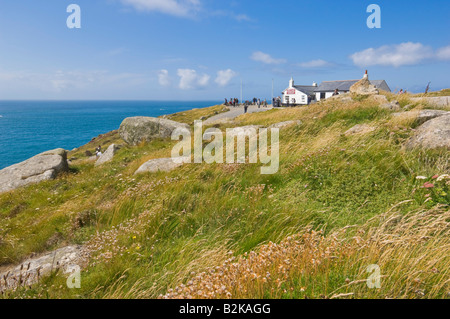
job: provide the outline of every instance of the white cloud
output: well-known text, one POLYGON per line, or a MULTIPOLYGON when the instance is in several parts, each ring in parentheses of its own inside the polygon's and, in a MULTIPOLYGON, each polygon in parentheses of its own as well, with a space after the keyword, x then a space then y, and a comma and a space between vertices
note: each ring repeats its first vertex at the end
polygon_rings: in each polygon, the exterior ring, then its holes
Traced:
POLYGON ((236 72, 230 69, 226 69, 228 70, 221 70, 217 72, 217 76, 215 80, 215 81, 219 86, 223 87, 229 84, 229 83, 237 74, 236 72))
POLYGON ((306 62, 300 63, 299 66, 305 68, 316 68, 325 67, 331 65, 331 63, 321 59, 316 59, 318 60, 314 60, 306 62))
POLYGON ((288 62, 284 59, 276 59, 269 55, 260 51, 257 51, 252 54, 250 58, 255 61, 261 62, 267 64, 280 64, 288 62))
POLYGON ((122 0, 123 3, 132 6, 136 9, 140 11, 155 11, 177 16, 188 16, 193 13, 194 13, 199 9, 201 5, 200 0, 122 0))
POLYGON ((210 80, 210 76, 206 74, 201 74, 203 75, 198 74, 196 70, 190 69, 178 69, 177 74, 180 78, 179 87, 183 90, 196 89, 206 87, 209 83, 210 80))
POLYGON ((169 86, 171 85, 171 81, 168 70, 164 69, 163 69, 158 72, 158 80, 160 85, 163 86, 169 86))
POLYGON ((436 55, 438 59, 443 60, 450 60, 450 45, 439 49, 438 48, 436 55))
POLYGON ((245 14, 236 14, 238 15, 234 15, 234 19, 240 22, 244 21, 251 22, 254 20, 247 15, 245 14))
POLYGON ((417 64, 425 60, 433 57, 434 55, 432 48, 419 43, 408 42, 395 45, 387 45, 376 48, 371 48, 358 52, 354 53, 351 57, 355 65, 362 67, 377 65, 390 66, 398 67, 404 65, 412 65, 417 64))
POLYGON ((182 17, 192 17, 201 12, 203 16, 222 17, 233 19, 239 22, 255 22, 255 20, 246 14, 233 12, 228 10, 217 10, 213 11, 206 9, 203 5, 204 0, 119 0, 124 4, 130 6, 139 11, 156 12, 182 17))

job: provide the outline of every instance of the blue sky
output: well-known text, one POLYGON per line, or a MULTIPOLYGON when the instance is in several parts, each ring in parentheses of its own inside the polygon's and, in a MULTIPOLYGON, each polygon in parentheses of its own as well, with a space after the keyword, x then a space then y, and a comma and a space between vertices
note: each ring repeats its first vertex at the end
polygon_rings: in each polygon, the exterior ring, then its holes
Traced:
POLYGON ((0 99, 139 99, 162 100, 220 100, 240 95, 240 81, 244 82, 244 98, 271 97, 273 78, 276 96, 286 87, 291 76, 300 84, 308 85, 315 81, 357 79, 368 69, 371 79, 385 79, 393 91, 402 88, 416 92, 423 91, 430 80, 433 90, 449 87, 450 59, 450 2, 446 0, 425 1, 377 0, 366 1, 362 0, 278 0, 76 0, 0 0, 0 99), (381 8, 381 29, 369 29, 365 23, 369 15, 366 11, 368 4, 377 3, 381 8), (68 29, 66 7, 73 3, 81 7, 81 29, 68 29))

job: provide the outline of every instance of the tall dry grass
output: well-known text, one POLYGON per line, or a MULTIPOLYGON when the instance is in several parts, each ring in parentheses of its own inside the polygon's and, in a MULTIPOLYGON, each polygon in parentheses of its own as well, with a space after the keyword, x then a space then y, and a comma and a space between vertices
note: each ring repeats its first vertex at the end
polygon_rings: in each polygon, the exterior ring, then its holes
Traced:
POLYGON ((325 236, 323 232, 310 231, 307 227, 302 233, 289 237, 278 244, 270 243, 237 259, 231 258, 221 265, 194 276, 184 284, 169 290, 162 298, 166 299, 179 298, 193 299, 214 298, 231 298, 235 299, 258 298, 439 298, 449 298, 450 268, 450 210, 446 207, 437 207, 432 210, 411 212, 405 216, 396 213, 388 212, 372 219, 362 226, 347 226, 325 236), (381 270, 381 289, 369 289, 367 285, 368 277, 367 266, 377 264, 381 270))

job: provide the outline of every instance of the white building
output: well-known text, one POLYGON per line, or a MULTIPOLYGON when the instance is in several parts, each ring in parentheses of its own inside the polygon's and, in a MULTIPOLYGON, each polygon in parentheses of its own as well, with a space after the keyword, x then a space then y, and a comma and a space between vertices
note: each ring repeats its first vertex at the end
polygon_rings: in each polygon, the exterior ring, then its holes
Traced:
MULTIPOLYGON (((331 97, 334 93, 337 88, 339 94, 349 93, 350 87, 360 80, 345 80, 343 81, 325 81, 321 83, 319 87, 315 91, 315 100, 318 101, 331 97)), ((391 92, 391 91, 385 80, 370 80, 370 83, 380 90, 391 92)))
MULTIPOLYGON (((294 81, 292 77, 288 88, 282 92, 282 100, 281 102, 283 106, 288 106, 307 105, 313 102, 318 101, 332 97, 335 91, 337 90, 339 95, 350 92, 350 87, 360 80, 323 81, 318 87, 316 83, 314 83, 310 86, 300 85, 294 85, 294 81)), ((392 92, 391 91, 385 80, 370 80, 370 83, 380 90, 383 91, 392 92)), ((368 77, 367 70, 364 76, 368 77)))
POLYGON ((282 92, 282 105, 285 106, 308 105, 315 99, 315 89, 317 89, 317 85, 318 84, 314 83, 310 86, 306 86, 294 85, 294 81, 291 77, 288 88, 282 92))

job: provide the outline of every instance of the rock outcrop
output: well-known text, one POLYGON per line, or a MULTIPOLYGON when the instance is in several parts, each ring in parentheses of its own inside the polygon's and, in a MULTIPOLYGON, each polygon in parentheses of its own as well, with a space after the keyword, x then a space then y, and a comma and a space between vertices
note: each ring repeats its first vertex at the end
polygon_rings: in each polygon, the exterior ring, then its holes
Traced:
POLYGON ((154 159, 150 160, 142 165, 135 173, 136 174, 149 173, 153 173, 161 171, 162 172, 168 172, 173 170, 181 166, 186 162, 190 162, 192 158, 188 157, 180 157, 175 160, 172 158, 164 158, 154 159))
POLYGON ((341 94, 335 95, 330 97, 329 100, 338 100, 342 102, 352 102, 353 100, 353 99, 350 93, 339 93, 341 94))
POLYGON ((422 124, 430 120, 446 115, 450 115, 450 113, 449 111, 437 110, 423 110, 419 112, 417 119, 418 124, 422 124))
POLYGON ((107 149, 98 159, 95 164, 95 166, 99 166, 112 160, 115 154, 119 149, 119 146, 115 145, 116 144, 111 144, 107 149))
POLYGON ((415 98, 411 98, 411 101, 415 102, 419 102, 434 106, 440 107, 445 106, 450 106, 450 97, 446 96, 441 96, 439 97, 429 97, 415 98))
POLYGON ((350 87, 350 93, 352 93, 360 95, 378 95, 379 91, 375 86, 370 83, 368 75, 366 70, 366 73, 364 77, 359 81, 350 87))
POLYGON ((393 113, 392 115, 395 117, 410 118, 414 120, 416 124, 421 125, 428 121, 445 115, 449 115, 450 113, 449 111, 437 110, 433 110, 429 109, 431 110, 415 110, 404 112, 393 113))
POLYGON ((184 128, 190 130, 189 125, 161 118, 143 117, 131 117, 124 120, 120 126, 119 133, 122 139, 128 144, 133 145, 137 145, 143 141, 150 141, 159 138, 167 138, 171 137, 173 131, 178 128, 184 128))
POLYGON ((417 148, 430 149, 445 148, 450 149, 450 115, 444 115, 428 121, 417 129, 416 134, 407 141, 406 146, 409 149, 417 148))
POLYGON ((73 269, 74 266, 79 266, 81 269, 85 262, 85 255, 82 246, 68 246, 43 255, 39 257, 31 258, 18 265, 9 269, 7 267, 0 275, 0 291, 10 290, 22 286, 28 286, 36 283, 43 277, 58 269, 62 269, 64 273, 70 273, 73 269))
POLYGON ((398 101, 391 101, 391 102, 383 104, 380 105, 380 107, 388 110, 395 111, 399 111, 401 108, 401 106, 398 101))
POLYGON ((25 161, 0 170, 0 193, 9 191, 31 184, 53 179, 60 173, 68 170, 67 153, 65 149, 56 149, 54 150, 45 152, 37 155, 25 161))

